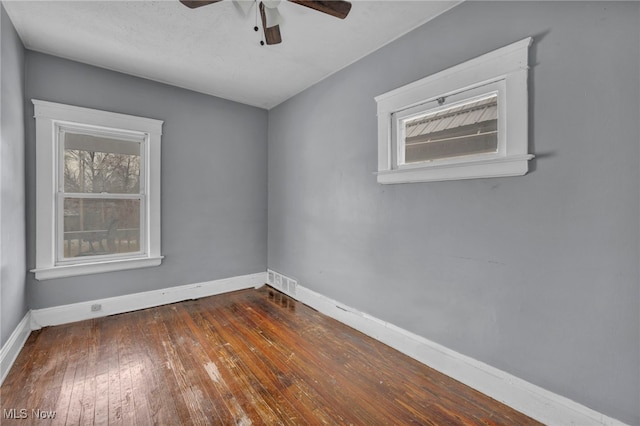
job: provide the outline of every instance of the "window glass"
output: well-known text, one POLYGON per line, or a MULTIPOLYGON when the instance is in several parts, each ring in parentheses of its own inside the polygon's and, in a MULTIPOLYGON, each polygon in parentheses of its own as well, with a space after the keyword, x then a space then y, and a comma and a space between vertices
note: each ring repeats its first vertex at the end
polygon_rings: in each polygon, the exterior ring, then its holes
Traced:
POLYGON ((140 143, 76 133, 64 133, 64 191, 72 193, 140 193, 140 143))
POLYGON ((497 152, 498 146, 498 97, 496 93, 483 98, 459 103, 447 107, 429 111, 417 117, 403 120, 404 134, 405 163, 415 163, 445 158, 497 152))
POLYGON ((63 166, 62 221, 58 223, 62 228, 58 258, 63 261, 80 257, 131 254, 145 251, 141 244, 141 205, 143 201, 140 185, 141 167, 141 143, 137 140, 127 140, 124 135, 106 136, 97 131, 69 129, 61 129, 61 142, 64 148, 63 166))
POLYGON ((67 259, 82 256, 90 256, 133 253, 140 252, 140 200, 130 199, 113 199, 105 198, 95 199, 73 198, 64 198, 64 204, 63 257, 67 259))

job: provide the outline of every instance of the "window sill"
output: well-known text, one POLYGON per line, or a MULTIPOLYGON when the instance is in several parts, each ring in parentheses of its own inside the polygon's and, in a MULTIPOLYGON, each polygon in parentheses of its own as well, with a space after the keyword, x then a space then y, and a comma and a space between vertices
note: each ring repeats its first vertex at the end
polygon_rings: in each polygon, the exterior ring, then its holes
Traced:
POLYGON ((529 154, 523 155, 515 155, 485 160, 460 162, 461 163, 444 164, 436 165, 434 164, 422 167, 415 167, 382 171, 377 173, 377 181, 381 184, 389 184, 423 182, 452 180, 515 176, 520 176, 526 174, 528 170, 528 161, 535 156, 529 154))
POLYGON ((99 262, 81 264, 58 266, 39 268, 30 271, 34 273, 37 280, 44 280, 77 276, 134 269, 140 268, 151 267, 160 265, 164 256, 154 257, 130 259, 123 259, 99 262))

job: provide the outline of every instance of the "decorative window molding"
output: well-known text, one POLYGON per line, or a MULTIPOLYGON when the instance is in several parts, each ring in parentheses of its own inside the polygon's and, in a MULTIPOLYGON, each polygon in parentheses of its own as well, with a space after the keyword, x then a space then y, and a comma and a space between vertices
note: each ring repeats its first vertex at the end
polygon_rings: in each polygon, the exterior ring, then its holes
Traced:
POLYGON ((376 97, 378 121, 378 183, 387 184, 526 175, 529 161, 534 156, 528 153, 528 99, 527 94, 528 50, 533 38, 525 39, 376 97))
POLYGON ((160 162, 162 121, 157 120, 37 100, 32 100, 35 109, 36 133, 36 268, 32 270, 38 280, 51 279, 160 265, 162 259, 160 241, 160 162))

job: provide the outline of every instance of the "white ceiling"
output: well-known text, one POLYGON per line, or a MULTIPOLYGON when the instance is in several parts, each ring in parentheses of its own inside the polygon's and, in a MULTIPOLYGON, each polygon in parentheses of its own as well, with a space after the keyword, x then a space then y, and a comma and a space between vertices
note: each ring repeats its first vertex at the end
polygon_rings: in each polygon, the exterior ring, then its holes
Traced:
POLYGON ((121 72, 268 109, 273 107, 454 6, 461 1, 373 1, 355 0, 350 13, 345 21, 284 0, 278 8, 285 21, 280 27, 283 41, 280 45, 261 46, 262 32, 253 30, 256 21, 255 4, 247 15, 231 0, 192 9, 187 8, 176 0, 159 1, 3 1, 4 6, 26 48, 121 72))

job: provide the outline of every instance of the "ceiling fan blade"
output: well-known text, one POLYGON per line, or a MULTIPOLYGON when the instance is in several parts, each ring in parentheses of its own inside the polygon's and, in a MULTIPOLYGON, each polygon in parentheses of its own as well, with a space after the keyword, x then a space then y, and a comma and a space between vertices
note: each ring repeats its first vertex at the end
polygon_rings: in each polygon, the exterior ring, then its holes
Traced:
POLYGON ((281 35, 279 28, 279 24, 271 27, 266 27, 266 16, 264 3, 260 2, 259 7, 263 29, 264 29, 265 40, 267 45, 278 44, 282 42, 281 35))
POLYGON ((223 0, 179 0, 182 4, 192 9, 211 4, 216 3, 223 0))
POLYGON ((348 15, 351 8, 351 3, 347 1, 337 0, 324 1, 320 0, 288 0, 291 2, 325 13, 338 18, 343 19, 348 15))

